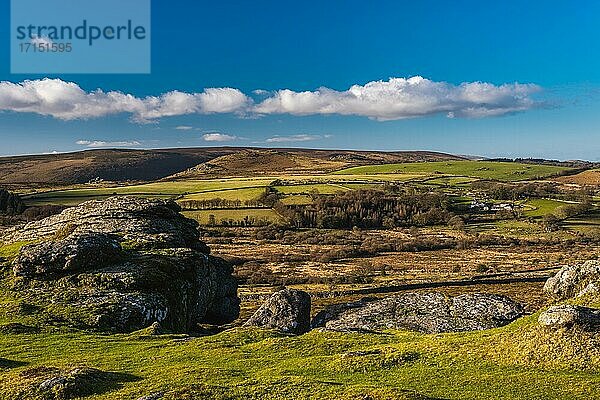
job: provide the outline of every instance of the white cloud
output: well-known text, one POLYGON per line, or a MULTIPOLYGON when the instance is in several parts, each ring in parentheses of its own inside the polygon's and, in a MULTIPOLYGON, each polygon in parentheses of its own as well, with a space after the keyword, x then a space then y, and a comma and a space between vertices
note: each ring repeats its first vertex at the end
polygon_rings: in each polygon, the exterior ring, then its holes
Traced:
POLYGON ((184 131, 188 130, 192 130, 194 128, 191 126, 178 126, 174 128, 177 130, 184 130, 184 131))
POLYGON ((318 140, 322 138, 322 137, 318 135, 298 134, 299 135, 283 136, 276 136, 266 139, 266 143, 275 143, 296 142, 302 142, 318 140))
POLYGON ((532 99, 531 95, 541 90, 538 86, 531 84, 508 84, 497 86, 489 83, 475 82, 456 85, 444 82, 436 82, 418 76, 407 79, 401 78, 391 78, 386 81, 375 81, 362 85, 354 85, 344 92, 322 87, 315 91, 296 92, 288 89, 280 90, 254 107, 255 112, 261 114, 287 114, 298 115, 331 114, 363 116, 378 120, 393 120, 418 117, 437 114, 444 114, 454 117, 484 117, 501 115, 530 109, 541 105, 532 99))
POLYGON ((203 135, 203 139, 204 141, 215 142, 224 142, 236 140, 237 138, 236 136, 220 133, 208 133, 203 135))
POLYGON ((287 89, 270 92, 259 90, 253 93, 265 99, 257 103, 236 88, 209 88, 197 93, 172 91, 155 96, 139 97, 118 91, 105 91, 98 89, 88 92, 75 83, 55 79, 27 80, 20 83, 0 81, 0 111, 6 111, 41 114, 63 120, 90 119, 124 113, 130 114, 133 120, 140 123, 149 123, 165 117, 193 114, 233 113, 243 117, 276 114, 307 115, 325 115, 330 114, 362 116, 378 120, 392 120, 442 114, 452 118, 468 117, 475 118, 503 115, 539 107, 544 104, 533 99, 533 95, 541 90, 539 86, 531 84, 511 84, 497 85, 479 82, 469 82, 456 85, 445 82, 437 82, 417 76, 410 78, 391 78, 386 81, 375 81, 362 85, 354 85, 344 92, 323 87, 313 91, 297 92, 287 89))
POLYGON ((136 122, 149 122, 164 117, 198 113, 202 114, 244 112, 248 107, 250 99, 237 89, 227 88, 209 88, 200 93, 188 93, 173 91, 161 95, 142 98, 116 91, 105 92, 100 89, 89 92, 84 91, 76 83, 47 78, 39 80, 27 80, 20 83, 0 82, 0 110, 18 112, 35 113, 65 120, 86 119, 95 118, 122 113, 129 113, 136 122))
POLYGON ((127 147, 138 146, 142 144, 136 140, 130 141, 112 141, 90 140, 77 140, 76 144, 84 146, 91 148, 117 147, 127 147))

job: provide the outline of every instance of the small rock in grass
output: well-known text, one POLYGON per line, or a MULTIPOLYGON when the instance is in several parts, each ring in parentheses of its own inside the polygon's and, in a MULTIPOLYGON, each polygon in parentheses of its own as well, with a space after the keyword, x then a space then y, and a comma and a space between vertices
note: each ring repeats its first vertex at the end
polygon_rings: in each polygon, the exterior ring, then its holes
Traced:
POLYGON ((598 309, 572 305, 559 305, 551 307, 540 315, 538 318, 538 323, 542 326, 554 329, 578 327, 588 330, 595 330, 600 328, 600 310, 598 309))
POLYGON ((251 317, 243 326, 254 326, 272 329, 276 329, 284 333, 297 334, 302 334, 310 331, 310 318, 311 300, 309 294, 303 291, 290 289, 285 289, 273 294, 251 317))

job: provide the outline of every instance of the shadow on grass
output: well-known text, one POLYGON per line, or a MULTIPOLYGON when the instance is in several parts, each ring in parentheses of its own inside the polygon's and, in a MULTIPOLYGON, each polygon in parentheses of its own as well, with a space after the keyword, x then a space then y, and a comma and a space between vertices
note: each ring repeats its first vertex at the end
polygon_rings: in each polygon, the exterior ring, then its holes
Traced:
POLYGON ((20 377, 29 381, 29 385, 25 389, 24 394, 28 394, 40 392, 44 394, 53 394, 53 398, 62 399, 83 397, 93 395, 98 395, 117 390, 122 388, 124 383, 141 381, 140 377, 128 373, 112 372, 106 372, 94 368, 82 367, 76 367, 68 370, 45 366, 37 366, 21 372, 20 377))
POLYGON ((28 363, 26 362, 11 360, 0 358, 0 370, 5 369, 11 369, 21 367, 27 365, 28 363))
POLYGON ((77 396, 84 396, 104 394, 122 388, 124 383, 141 381, 143 379, 133 374, 114 372, 95 371, 94 373, 89 375, 82 380, 75 391, 77 396))

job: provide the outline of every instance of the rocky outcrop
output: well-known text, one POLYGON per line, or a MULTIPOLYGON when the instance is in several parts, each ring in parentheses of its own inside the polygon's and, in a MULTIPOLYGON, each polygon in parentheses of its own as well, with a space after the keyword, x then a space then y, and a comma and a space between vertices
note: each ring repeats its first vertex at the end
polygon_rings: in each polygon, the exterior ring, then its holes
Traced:
POLYGON ((378 300, 375 298, 365 298, 357 301, 338 304, 333 304, 326 307, 315 315, 311 322, 311 327, 313 328, 324 327, 328 321, 334 320, 340 317, 340 315, 351 310, 361 308, 365 306, 370 301, 378 300))
POLYGON ((563 305, 553 306, 541 313, 538 319, 538 323, 542 326, 553 329, 578 327, 585 330, 597 330, 600 326, 600 310, 592 308, 565 304, 567 305, 563 305))
POLYGON ((179 213, 180 209, 176 202, 157 199, 138 198, 127 196, 119 196, 101 200, 89 201, 42 220, 31 222, 23 226, 12 228, 3 233, 3 242, 32 241, 43 239, 63 238, 72 234, 78 235, 93 232, 119 236, 122 241, 127 242, 128 248, 143 249, 174 248, 191 248, 209 254, 209 249, 205 244, 198 240, 197 222, 184 217, 179 213))
POLYGON ((16 277, 15 294, 28 303, 33 304, 58 321, 64 321, 72 326, 109 332, 130 332, 145 328, 157 321, 168 332, 186 332, 194 330, 199 323, 223 324, 235 320, 239 314, 239 301, 232 266, 221 258, 210 256, 205 244, 200 241, 196 222, 183 217, 175 203, 163 200, 142 199, 131 197, 114 197, 103 201, 92 201, 64 211, 60 214, 9 231, 4 240, 35 242, 22 248, 13 263, 13 270, 16 277))
POLYGON ((21 198, 16 194, 0 188, 0 214, 11 215, 16 215, 22 213, 25 208, 25 206, 21 198))
POLYGON ((509 298, 504 296, 488 294, 467 294, 454 297, 449 297, 443 294, 434 292, 419 293, 401 294, 366 303, 357 307, 353 306, 344 311, 336 310, 330 313, 332 319, 322 318, 317 323, 327 329, 341 331, 374 331, 388 329, 405 329, 428 333, 455 332, 489 329, 505 325, 515 320, 523 314, 523 307, 509 298))
POLYGON ((299 290, 285 289, 273 294, 251 317, 243 326, 253 326, 278 330, 284 333, 297 334, 307 333, 310 329, 310 318, 311 300, 309 295, 305 292, 299 290))
POLYGON ((544 292, 557 300, 564 300, 569 298, 582 296, 586 294, 594 293, 598 293, 600 286, 600 261, 591 260, 576 266, 564 266, 555 276, 548 279, 544 286, 544 292))
POLYGON ((23 247, 14 263, 13 271, 16 276, 30 277, 46 275, 52 273, 81 271, 87 268, 92 269, 115 262, 123 255, 121 246, 118 240, 114 237, 99 233, 90 233, 92 234, 72 235, 62 240, 57 240, 27 245, 23 247))

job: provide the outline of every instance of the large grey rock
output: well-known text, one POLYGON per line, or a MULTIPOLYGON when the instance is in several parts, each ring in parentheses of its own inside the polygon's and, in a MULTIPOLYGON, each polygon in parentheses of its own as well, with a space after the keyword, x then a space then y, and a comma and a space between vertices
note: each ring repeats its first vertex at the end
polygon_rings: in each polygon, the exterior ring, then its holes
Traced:
POLYGON ((559 305, 550 307, 549 309, 541 313, 538 319, 538 323, 542 326, 555 329, 564 328, 578 327, 589 330, 596 330, 600 328, 600 310, 586 307, 571 305, 559 305))
POLYGON ((3 232, 2 242, 33 241, 44 239, 62 238, 72 234, 86 234, 92 232, 117 235, 127 242, 128 246, 140 249, 147 248, 171 248, 184 247, 193 248, 208 254, 208 248, 204 243, 199 241, 198 222, 188 219, 179 213, 180 207, 173 201, 159 199, 139 198, 128 196, 116 196, 103 200, 93 200, 65 210, 59 214, 41 220, 28 223, 23 226, 15 227, 3 232))
POLYGON ((544 285, 544 292, 556 299, 563 300, 593 292, 595 287, 600 286, 600 261, 591 260, 576 266, 565 266, 553 277, 549 278, 544 285))
POLYGON ((114 262, 122 256, 122 250, 119 241, 109 235, 98 233, 78 235, 73 235, 63 240, 51 241, 28 245, 23 247, 14 263, 13 270, 15 275, 29 277, 36 275, 74 271, 80 271, 86 268, 94 268, 114 262))
POLYGON ((368 302, 364 306, 353 307, 345 311, 332 313, 332 319, 321 320, 321 325, 330 330, 347 331, 347 330, 374 331, 386 329, 405 329, 428 333, 453 332, 489 329, 505 325, 515 320, 523 314, 523 307, 505 296, 486 294, 468 294, 452 297, 435 292, 415 293, 408 293, 387 297, 380 300, 368 302))
POLYGON ((103 372, 97 369, 84 367, 82 368, 74 368, 70 370, 62 372, 58 372, 53 376, 43 381, 39 386, 39 392, 57 399, 68 399, 93 394, 93 385, 100 383, 105 380, 103 372))
POLYGON ((307 333, 310 329, 310 318, 311 300, 309 294, 299 290, 285 289, 273 294, 251 317, 243 326, 255 326, 264 328, 275 329, 285 333, 298 334, 307 333))
MULTIPOLYGON (((111 332, 130 332, 145 328, 157 321, 169 332, 191 332, 201 323, 219 324, 232 322, 239 316, 239 301, 232 266, 222 259, 209 255, 205 245, 199 241, 195 222, 180 216, 171 202, 126 197, 108 199, 104 202, 93 201, 66 211, 59 215, 26 226, 24 236, 41 242, 24 246, 13 263, 15 277, 14 294, 29 304, 33 304, 54 319, 76 327, 111 332), (56 230, 49 240, 44 238, 52 229, 56 230), (63 233, 69 227, 64 237, 56 233, 63 233)), ((12 238, 21 237, 13 231, 12 238)))
POLYGON ((364 307, 368 302, 376 300, 372 298, 366 298, 356 301, 338 304, 333 304, 326 307, 315 315, 311 322, 311 327, 313 328, 324 327, 327 322, 338 318, 342 314, 350 310, 364 307))

